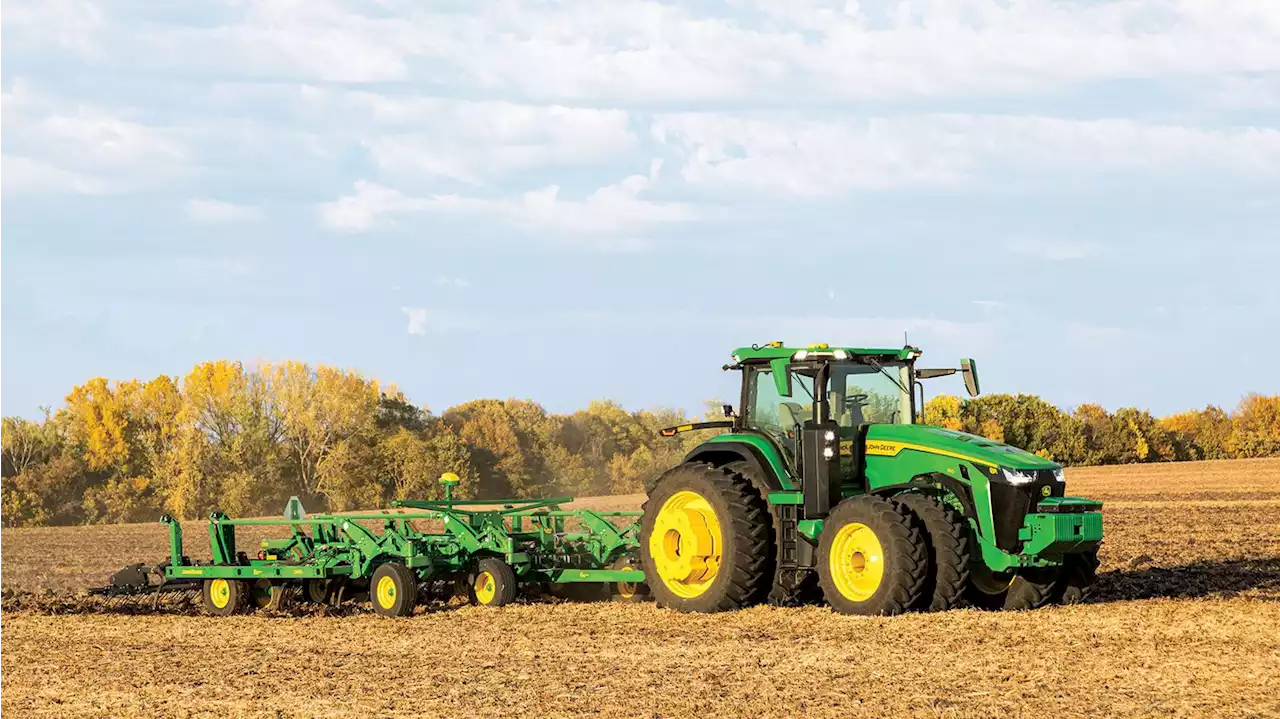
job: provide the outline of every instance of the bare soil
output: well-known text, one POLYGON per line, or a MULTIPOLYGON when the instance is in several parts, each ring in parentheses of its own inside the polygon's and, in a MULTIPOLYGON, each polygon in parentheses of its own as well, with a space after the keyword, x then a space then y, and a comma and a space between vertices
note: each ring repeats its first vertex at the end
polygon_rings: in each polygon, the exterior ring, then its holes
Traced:
MULTIPOLYGON (((1069 493, 1103 499, 1106 533, 1099 590, 1090 604, 1020 613, 988 613, 970 609, 886 618, 842 617, 820 607, 755 609, 716 615, 683 615, 642 604, 530 601, 497 610, 447 603, 429 605, 407 620, 385 620, 357 607, 216 618, 193 615, 179 598, 158 609, 112 607, 77 590, 103 583, 110 572, 131 561, 160 560, 168 551, 160 524, 3 530, 0 545, 4 602, 0 617, 0 708, 12 717, 266 716, 270 717, 423 716, 625 716, 629 717, 920 716, 1280 716, 1280 459, 1068 469, 1069 493)), ((582 504, 607 509, 637 507, 640 496, 587 499, 582 504)), ((204 532, 188 528, 188 555, 199 556, 204 532)))

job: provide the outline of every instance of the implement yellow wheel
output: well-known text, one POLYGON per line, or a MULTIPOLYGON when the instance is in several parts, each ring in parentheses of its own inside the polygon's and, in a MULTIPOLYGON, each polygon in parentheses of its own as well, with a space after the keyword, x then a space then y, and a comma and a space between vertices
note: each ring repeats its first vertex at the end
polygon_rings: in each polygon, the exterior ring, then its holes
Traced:
POLYGON ((487 557, 479 560, 469 578, 469 592, 471 601, 476 605, 495 607, 505 606, 517 597, 518 580, 512 567, 496 557, 487 557))
POLYGON ((681 490, 671 495, 658 510, 649 538, 648 547, 653 566, 665 587, 678 597, 687 599, 702 595, 711 587, 720 569, 723 551, 723 537, 719 520, 714 509, 706 498, 692 490, 681 490))
POLYGON ((478 603, 484 605, 492 604, 497 592, 496 580, 489 571, 485 571, 478 574, 473 584, 473 589, 478 603))
POLYGON ((404 565, 396 562, 391 562, 378 566, 370 580, 370 598, 375 612, 387 617, 404 617, 412 614, 417 602, 418 587, 416 575, 404 565))
POLYGON ((844 596, 854 601, 865 601, 875 594, 881 585, 884 574, 884 550, 874 531, 864 524, 855 522, 841 527, 834 538, 829 556, 830 570, 835 587, 844 596))
POLYGON ((381 577, 376 587, 376 600, 383 609, 390 609, 395 605, 396 597, 396 584, 395 580, 391 575, 381 577))
POLYGON ((227 616, 243 609, 247 603, 249 591, 245 583, 239 579, 206 579, 203 584, 202 597, 204 607, 207 612, 216 616, 227 616))
POLYGON ((227 607, 230 602, 231 596, 230 586, 228 580, 224 579, 216 579, 212 581, 209 592, 211 605, 218 609, 223 609, 227 607))

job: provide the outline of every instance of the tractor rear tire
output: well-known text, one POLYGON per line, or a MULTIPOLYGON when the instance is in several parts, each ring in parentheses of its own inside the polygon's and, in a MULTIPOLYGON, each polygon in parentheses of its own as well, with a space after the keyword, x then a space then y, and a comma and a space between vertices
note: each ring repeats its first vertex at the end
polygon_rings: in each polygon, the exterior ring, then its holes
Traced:
POLYGON ((918 603, 923 592, 928 566, 928 552, 920 521, 903 504, 869 494, 842 500, 829 514, 820 537, 816 560, 820 585, 828 602, 836 611, 844 614, 889 616, 903 613, 918 603))
POLYGON ((984 568, 976 568, 971 571, 965 598, 977 608, 995 611, 1022 611, 1040 608, 1050 601, 1059 573, 1056 569, 1025 568, 1012 573, 1008 572, 994 573, 984 568))
POLYGON ((928 549, 928 573, 920 599, 913 609, 932 611, 945 611, 957 605, 963 596, 965 586, 969 579, 970 543, 968 523, 960 513, 949 505, 931 496, 918 493, 908 493, 893 497, 907 507, 922 522, 928 549))
POLYGON ((772 522, 765 501, 747 478, 726 468, 691 461, 664 473, 649 493, 643 507, 640 540, 641 559, 648 587, 659 605, 684 612, 714 612, 734 610, 760 603, 766 597, 773 579, 772 567, 774 548, 771 539, 772 522))
POLYGON ((1092 593, 1097 577, 1097 570, 1100 564, 1096 551, 1086 553, 1067 555, 1060 575, 1055 585, 1051 599, 1053 603, 1069 605, 1085 603, 1092 593))
POLYGON ((471 603, 484 606, 499 607, 509 604, 516 598, 518 586, 516 575, 511 566, 498 558, 488 557, 479 560, 475 569, 468 578, 469 596, 471 603))
POLYGON ((208 579, 203 582, 202 594, 203 608, 209 613, 215 616, 228 616, 243 611, 248 604, 250 589, 245 581, 233 579, 208 579))
POLYGON ((375 612, 385 617, 406 617, 412 614, 417 602, 418 587, 416 574, 403 564, 396 562, 389 562, 381 565, 375 570, 371 578, 368 593, 375 612))

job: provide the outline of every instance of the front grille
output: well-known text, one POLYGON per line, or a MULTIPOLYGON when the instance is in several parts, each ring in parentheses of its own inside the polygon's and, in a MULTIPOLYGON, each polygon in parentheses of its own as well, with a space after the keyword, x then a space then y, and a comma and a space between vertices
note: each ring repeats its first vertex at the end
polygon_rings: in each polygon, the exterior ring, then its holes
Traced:
POLYGON ((1017 535, 1025 522, 1026 515, 1033 512, 1038 502, 1047 497, 1060 497, 1064 495, 1065 485, 1055 480, 1053 470, 1036 470, 1034 481, 1023 485, 1013 485, 993 478, 990 484, 991 497, 996 546, 1008 552, 1015 553, 1021 549, 1022 543, 1017 535))

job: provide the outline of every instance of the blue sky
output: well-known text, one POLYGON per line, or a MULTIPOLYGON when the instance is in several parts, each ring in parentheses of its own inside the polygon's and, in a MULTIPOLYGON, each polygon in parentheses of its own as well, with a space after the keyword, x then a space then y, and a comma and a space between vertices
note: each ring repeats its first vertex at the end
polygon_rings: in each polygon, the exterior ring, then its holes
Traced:
MULTIPOLYGON (((1231 407, 1246 391, 1280 392, 1280 3, 1256 2, 800 2, 578 3, 104 2, 6 2, 3 29, 3 413, 33 415, 88 378, 181 375, 201 359, 300 360, 359 368, 436 410, 476 397, 528 397, 563 412, 607 396, 633 408, 660 405, 699 409, 703 397, 733 395, 732 377, 718 370, 735 346, 770 340, 897 346, 905 331, 936 365, 977 357, 986 392, 1034 392, 1066 408, 1087 400, 1166 413, 1212 403, 1231 407)), ((937 380, 929 392, 959 391, 958 381, 937 380)))

